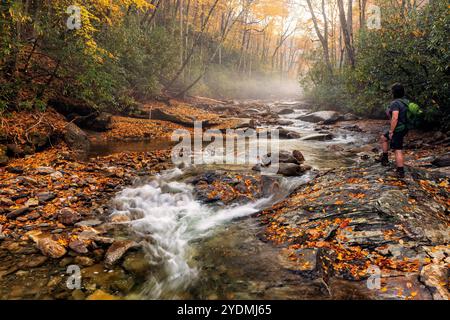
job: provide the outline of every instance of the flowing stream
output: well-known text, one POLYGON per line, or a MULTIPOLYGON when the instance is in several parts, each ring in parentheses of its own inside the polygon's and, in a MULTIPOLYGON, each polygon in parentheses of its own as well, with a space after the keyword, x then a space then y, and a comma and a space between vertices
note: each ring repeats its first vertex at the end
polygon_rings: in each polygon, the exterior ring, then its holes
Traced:
MULTIPOLYGON (((129 298, 156 299, 235 299, 256 299, 261 298, 276 299, 323 298, 323 289, 315 283, 299 282, 298 278, 283 269, 277 259, 277 252, 272 245, 261 241, 259 236, 263 228, 253 215, 281 200, 297 187, 311 179, 311 175, 307 174, 299 178, 282 178, 280 191, 276 194, 247 204, 224 207, 209 205, 195 199, 193 186, 185 180, 194 173, 187 170, 174 169, 159 175, 149 182, 126 189, 117 195, 114 201, 116 209, 115 214, 128 215, 131 219, 130 228, 139 239, 143 239, 145 255, 154 270, 137 291, 131 294, 129 298)), ((334 144, 347 144, 363 140, 355 134, 336 134, 335 140, 327 142, 296 140, 280 140, 280 150, 300 150, 305 156, 307 163, 319 169, 351 165, 355 160, 330 151, 328 146, 334 144)), ((295 121, 287 129, 299 132, 304 136, 315 133, 313 125, 295 119, 305 110, 298 110, 294 113, 283 118, 295 121)), ((248 168, 228 168, 248 173, 248 168)))

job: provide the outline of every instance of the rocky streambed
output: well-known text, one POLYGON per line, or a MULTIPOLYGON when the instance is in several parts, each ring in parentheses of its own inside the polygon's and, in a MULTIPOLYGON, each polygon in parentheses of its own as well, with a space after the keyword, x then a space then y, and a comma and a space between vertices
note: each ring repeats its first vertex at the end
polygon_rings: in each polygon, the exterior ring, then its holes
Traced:
POLYGON ((409 177, 401 182, 390 176, 390 172, 374 161, 379 124, 375 124, 376 130, 370 130, 352 116, 331 112, 312 115, 299 102, 247 103, 203 107, 238 119, 238 128, 279 129, 282 169, 278 175, 264 176, 250 166, 217 165, 170 170, 169 153, 154 151, 155 142, 106 146, 85 161, 74 160, 67 152, 59 150, 16 161, 0 171, 3 185, 0 196, 2 233, 0 244, 0 298, 8 299, 282 299, 448 299, 449 231, 449 180, 444 171, 411 167, 409 177))

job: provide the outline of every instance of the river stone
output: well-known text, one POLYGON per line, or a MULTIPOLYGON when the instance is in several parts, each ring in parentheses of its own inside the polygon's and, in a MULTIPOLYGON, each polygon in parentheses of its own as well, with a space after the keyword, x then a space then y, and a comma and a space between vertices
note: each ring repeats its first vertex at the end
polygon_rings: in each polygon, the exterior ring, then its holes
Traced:
POLYGON ((56 259, 63 257, 66 253, 66 249, 56 241, 55 241, 49 237, 45 237, 43 238, 39 238, 37 241, 37 248, 46 256, 56 259))
POLYGON ((276 124, 282 126, 290 126, 294 124, 294 122, 290 120, 280 119, 281 120, 277 120, 276 124))
POLYGON ((39 201, 40 202, 42 203, 50 201, 56 198, 56 195, 54 193, 50 192, 43 192, 36 194, 36 195, 39 201))
POLYGON ((294 110, 292 109, 286 108, 284 109, 283 109, 278 112, 276 112, 280 115, 286 115, 294 113, 294 110))
POLYGON ((318 134, 313 134, 305 137, 301 140, 308 141, 324 141, 331 140, 333 139, 333 135, 330 133, 322 133, 318 134))
POLYGON ((88 250, 86 245, 83 241, 79 240, 74 240, 69 243, 69 248, 79 254, 84 254, 88 253, 88 250))
POLYGON ((103 223, 101 220, 93 219, 91 220, 86 220, 75 223, 75 226, 80 227, 85 226, 92 227, 100 225, 103 223))
POLYGON ((110 219, 111 222, 114 223, 126 223, 131 221, 130 217, 128 215, 118 214, 114 214, 110 219))
POLYGON ((55 181, 63 178, 63 174, 59 171, 57 171, 51 174, 50 173, 50 177, 53 178, 51 179, 55 181))
POLYGON ((46 256, 40 255, 29 255, 22 261, 18 263, 18 268, 22 269, 35 268, 41 266, 46 262, 48 258, 46 256))
POLYGON ((297 150, 294 150, 292 154, 298 164, 301 164, 305 162, 305 159, 301 151, 297 150))
POLYGON ((24 205, 28 207, 35 207, 39 205, 39 199, 37 198, 31 198, 27 200, 24 205))
POLYGON ((339 113, 335 111, 320 111, 301 116, 297 118, 297 119, 302 121, 316 123, 322 122, 325 124, 332 124, 342 119, 342 115, 339 113))
POLYGON ((301 175, 306 171, 302 166, 292 163, 279 163, 279 167, 278 174, 285 176, 291 177, 292 176, 297 176, 301 175))
POLYGON ((108 249, 105 255, 105 263, 107 266, 111 266, 121 259, 124 254, 130 249, 138 246, 139 245, 135 242, 131 240, 117 240, 113 242, 113 243, 108 249))
POLYGON ((9 219, 14 219, 24 214, 29 211, 29 207, 25 206, 20 208, 19 208, 8 213, 6 216, 9 219))
POLYGON ((75 256, 74 263, 76 264, 84 267, 88 267, 94 265, 94 260, 91 258, 84 256, 77 256, 76 258, 75 256))
POLYGON ((105 292, 106 291, 100 290, 96 290, 96 291, 87 297, 86 300, 120 300, 120 298, 118 297, 105 292))
POLYGON ((301 138, 301 134, 297 132, 289 130, 283 129, 278 129, 279 134, 279 138, 282 139, 297 139, 301 138))
POLYGON ((39 167, 35 169, 38 174, 44 175, 48 175, 54 173, 55 173, 55 169, 51 167, 39 167))
POLYGON ((62 209, 61 209, 58 215, 58 221, 65 225, 72 225, 74 224, 81 219, 81 218, 80 214, 69 208, 64 208, 62 209))
POLYGON ((145 276, 150 270, 151 266, 149 262, 144 253, 140 252, 135 252, 137 253, 131 253, 126 256, 122 265, 124 269, 138 276, 145 276))

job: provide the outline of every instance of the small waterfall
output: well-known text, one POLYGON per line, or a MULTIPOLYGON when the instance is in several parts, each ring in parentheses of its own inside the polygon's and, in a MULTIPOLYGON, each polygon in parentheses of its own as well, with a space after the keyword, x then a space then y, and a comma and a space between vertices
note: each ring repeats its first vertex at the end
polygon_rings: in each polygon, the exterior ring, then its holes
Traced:
POLYGON ((138 235, 147 240, 144 247, 151 263, 158 271, 152 274, 143 293, 146 298, 177 298, 177 293, 182 292, 196 279, 198 272, 191 262, 192 250, 190 242, 208 236, 215 227, 226 223, 234 219, 251 215, 270 205, 272 199, 262 199, 252 203, 221 209, 210 207, 194 199, 194 191, 192 186, 182 182, 173 181, 173 179, 181 175, 182 171, 178 170, 159 176, 151 183, 141 186, 127 189, 118 194, 114 202, 117 208, 114 214, 126 214, 132 219, 131 227, 138 235))

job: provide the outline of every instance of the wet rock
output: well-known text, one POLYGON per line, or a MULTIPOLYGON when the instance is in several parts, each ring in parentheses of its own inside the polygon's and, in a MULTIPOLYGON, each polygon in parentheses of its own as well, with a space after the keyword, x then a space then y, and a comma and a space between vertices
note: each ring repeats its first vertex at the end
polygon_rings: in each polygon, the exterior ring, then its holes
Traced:
POLYGON ((83 241, 79 240, 74 240, 69 243, 69 248, 76 252, 77 253, 81 254, 85 254, 89 252, 88 251, 86 244, 83 241))
POLYGON ((40 184, 39 183, 37 180, 27 176, 22 176, 17 178, 20 183, 24 185, 32 186, 36 186, 40 184))
POLYGON ((36 244, 38 249, 46 256, 56 259, 63 257, 66 253, 66 249, 56 241, 48 237, 37 238, 37 242, 36 244))
POLYGON ((75 226, 80 227, 85 226, 92 227, 100 225, 103 223, 101 220, 93 219, 91 220, 86 220, 75 223, 75 226))
POLYGON ((296 119, 307 122, 317 123, 321 122, 325 124, 332 124, 342 119, 342 115, 339 113, 335 111, 320 111, 301 116, 296 119))
POLYGON ((58 276, 55 276, 51 277, 47 284, 47 286, 48 288, 53 289, 59 285, 63 280, 63 278, 58 276))
POLYGON ((122 265, 124 269, 138 276, 144 276, 151 270, 151 266, 149 262, 148 258, 146 258, 144 253, 140 252, 135 252, 137 253, 131 253, 126 256, 122 265))
POLYGON ((137 247, 139 245, 135 242, 130 240, 117 240, 109 247, 105 255, 105 263, 107 266, 111 266, 118 262, 122 257, 129 249, 137 247))
POLYGON ((80 214, 69 208, 65 208, 61 209, 58 215, 58 221, 65 225, 73 225, 81 219, 81 218, 80 214))
POLYGON ((423 267, 420 274, 420 279, 425 285, 429 287, 435 300, 450 300, 450 293, 446 286, 448 285, 449 277, 450 275, 448 266, 444 264, 430 264, 423 267))
POLYGON ((24 214, 29 211, 30 208, 26 206, 19 208, 8 213, 6 216, 9 219, 15 219, 20 216, 24 214))
POLYGON ((84 256, 77 256, 76 258, 75 256, 74 263, 76 264, 84 267, 88 267, 94 265, 94 260, 88 257, 84 256))
POLYGON ((305 168, 299 165, 291 163, 280 163, 279 166, 278 174, 285 176, 291 177, 294 176, 299 176, 306 172, 305 168))
POLYGON ((77 289, 72 292, 72 298, 75 300, 85 300, 86 298, 86 297, 83 291, 77 289))
POLYGON ((31 198, 27 200, 24 205, 28 207, 35 207, 39 205, 39 201, 38 198, 31 198))
POLYGON ((279 119, 281 120, 277 120, 276 123, 277 125, 284 126, 290 126, 294 124, 294 122, 289 120, 279 119))
POLYGON ((292 154, 295 159, 299 165, 300 164, 301 164, 305 162, 305 159, 301 151, 297 150, 294 150, 292 154))
POLYGON ((59 263, 59 266, 64 268, 65 267, 71 264, 73 264, 74 258, 72 257, 65 257, 61 259, 59 263))
POLYGON ((90 147, 90 142, 85 132, 78 127, 78 126, 73 123, 69 123, 66 127, 66 131, 64 135, 64 139, 68 146, 73 150, 81 151, 86 152, 90 147))
POLYGON ((96 290, 96 291, 87 297, 86 300, 120 300, 120 298, 118 297, 105 292, 106 291, 100 290, 96 290))
POLYGON ((279 138, 282 139, 297 139, 301 138, 301 134, 297 132, 284 129, 279 129, 279 138))
POLYGON ((284 109, 283 109, 278 112, 276 112, 280 115, 286 115, 294 113, 294 110, 292 109, 286 108, 284 109))
POLYGON ((105 170, 107 174, 108 175, 113 177, 122 178, 124 177, 125 173, 124 169, 119 167, 107 167, 105 170))
POLYGON ((330 133, 322 133, 318 134, 313 134, 303 138, 302 140, 309 141, 324 141, 331 140, 333 139, 333 135, 330 133))
POLYGON ((40 203, 44 203, 52 200, 56 198, 56 194, 55 194, 51 192, 43 192, 36 194, 36 195, 40 203))
POLYGON ((439 167, 446 167, 450 166, 450 154, 446 154, 438 157, 434 160, 432 162, 433 165, 439 167))
POLYGON ((46 256, 38 255, 29 255, 22 261, 18 263, 18 268, 21 269, 35 268, 41 266, 46 262, 48 258, 46 256))
POLYGON ((47 175, 51 174, 55 172, 55 169, 51 167, 39 167, 35 169, 36 171, 36 173, 43 175, 47 175))
POLYGON ((130 222, 131 220, 129 216, 120 214, 115 214, 117 215, 113 215, 110 220, 114 223, 123 223, 130 222))

